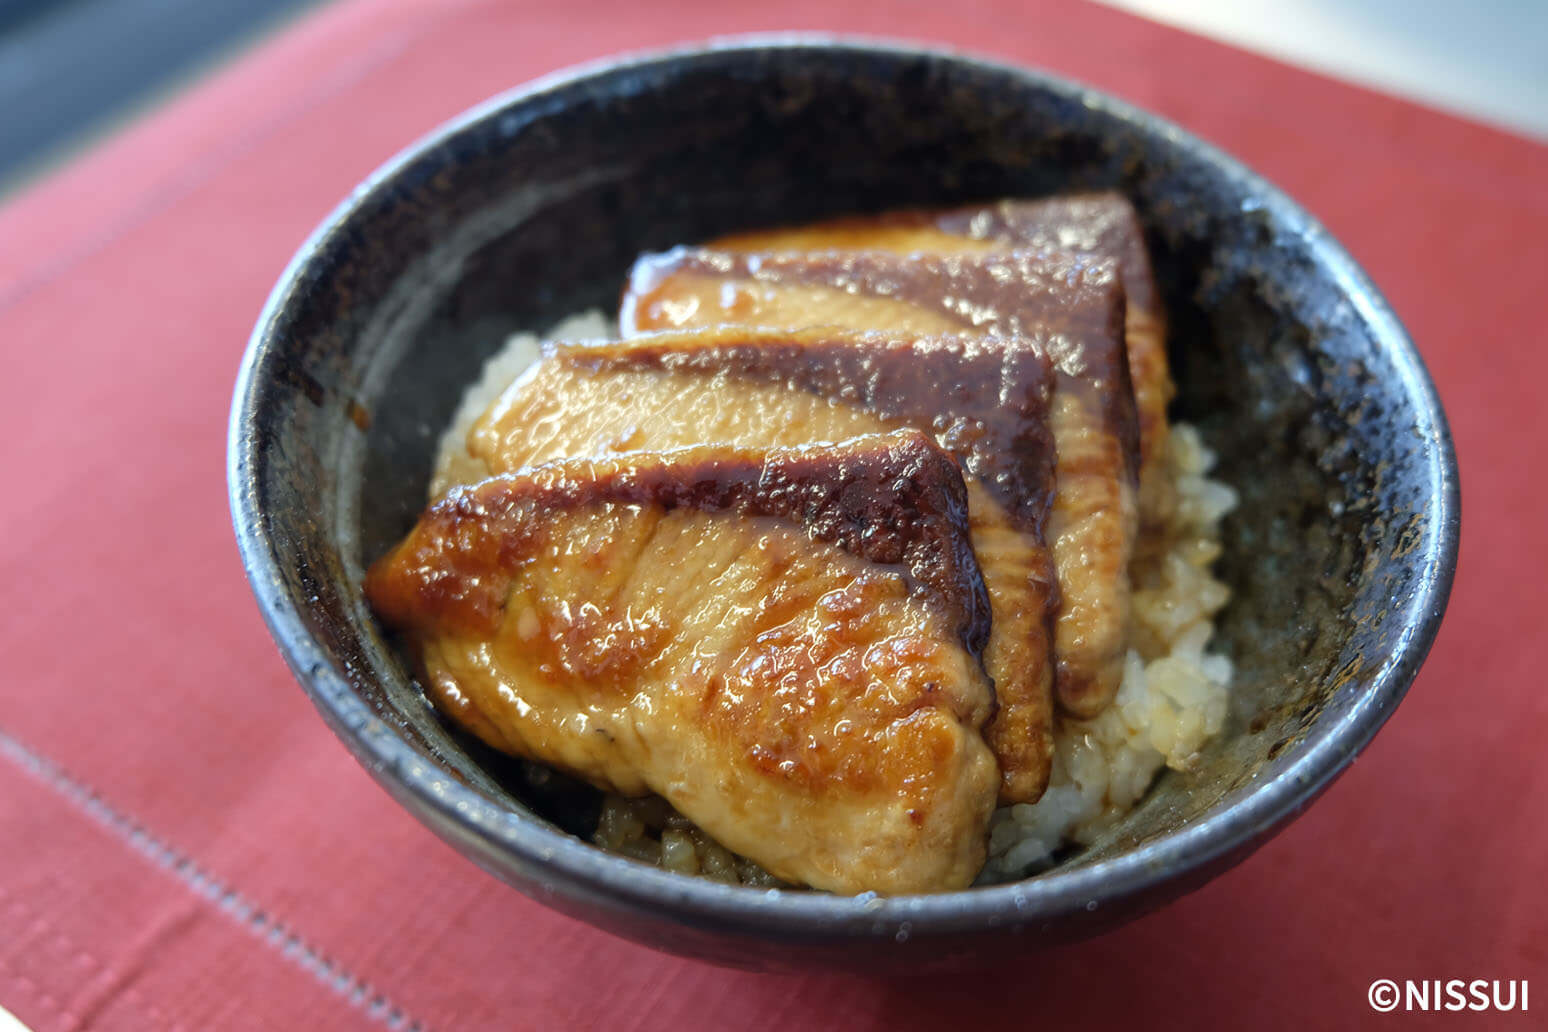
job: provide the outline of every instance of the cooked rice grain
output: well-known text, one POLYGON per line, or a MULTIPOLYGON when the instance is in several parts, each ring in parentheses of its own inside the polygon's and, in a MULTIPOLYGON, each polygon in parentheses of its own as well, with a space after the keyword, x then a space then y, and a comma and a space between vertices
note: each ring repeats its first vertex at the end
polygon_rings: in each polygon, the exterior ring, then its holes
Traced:
POLYGON ((1089 843, 1128 812, 1146 792, 1163 766, 1186 771, 1197 761, 1200 748, 1225 722, 1232 669, 1229 659, 1205 651, 1214 632, 1213 616, 1228 601, 1228 588, 1212 576, 1209 566, 1220 553, 1220 521, 1237 504, 1234 490, 1206 476, 1215 459, 1192 425, 1174 425, 1165 455, 1179 498, 1169 523, 1138 549, 1131 571, 1134 586, 1134 641, 1114 705, 1092 720, 1062 719, 1056 730, 1054 759, 1049 788, 1039 802, 999 808, 991 820, 989 858, 979 882, 1010 881, 1047 866, 1062 845, 1089 843))

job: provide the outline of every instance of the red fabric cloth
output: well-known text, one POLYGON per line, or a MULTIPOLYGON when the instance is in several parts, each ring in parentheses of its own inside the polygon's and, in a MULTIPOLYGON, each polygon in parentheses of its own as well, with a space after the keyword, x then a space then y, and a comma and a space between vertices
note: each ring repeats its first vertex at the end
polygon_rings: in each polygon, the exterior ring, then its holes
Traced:
MULTIPOLYGON (((0 440, 5 441, 6 485, 0 493, 0 580, 9 590, 0 648, 0 1003, 35 1028, 621 1028, 1110 1027, 1121 1021, 1268 1028, 1364 1026, 1372 979, 1536 978, 1534 1014, 1489 1018, 1489 1027, 1525 1026, 1548 1005, 1548 783, 1542 532, 1547 491, 1526 462, 1548 441, 1540 309, 1548 251, 1548 148, 1094 6, 997 0, 941 4, 798 0, 774 13, 704 0, 665 4, 357 1, 326 8, 0 208, 0 440), (1438 382, 1457 435, 1465 499, 1463 559, 1447 624, 1409 698, 1361 761, 1303 819, 1242 866, 1165 911, 1089 943, 951 979, 886 981, 830 974, 759 977, 656 954, 551 913, 475 869, 389 801, 324 728, 268 640, 238 567, 222 479, 231 380, 268 288, 311 227, 374 166, 435 124, 496 91, 585 58, 732 32, 796 28, 888 34, 953 44, 1075 76, 1158 111, 1232 151, 1297 196, 1362 260, 1409 326, 1438 382)), ((1456 1015, 1408 1016, 1408 1025, 1456 1023, 1456 1015)))

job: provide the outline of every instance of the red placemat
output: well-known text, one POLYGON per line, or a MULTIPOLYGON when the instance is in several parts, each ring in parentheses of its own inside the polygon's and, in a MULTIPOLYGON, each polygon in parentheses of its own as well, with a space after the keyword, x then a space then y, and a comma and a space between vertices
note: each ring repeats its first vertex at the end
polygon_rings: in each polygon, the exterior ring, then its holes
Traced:
MULTIPOLYGON (((772 15, 705 0, 670 5, 359 0, 324 10, 0 209, 0 423, 8 483, 0 497, 0 582, 11 587, 0 647, 0 1003, 36 1029, 114 1028, 863 1027, 1181 1024, 1274 1028, 1364 1026, 1372 979, 1531 979, 1548 1012, 1547 695, 1538 688, 1544 658, 1544 489, 1528 462, 1548 439, 1538 305, 1548 257, 1548 148, 1096 7, 1055 3, 797 2, 772 15), (435 124, 498 90, 581 59, 717 34, 792 28, 874 33, 944 42, 1076 76, 1160 112, 1232 151, 1300 198, 1364 263, 1412 330, 1445 398, 1462 458, 1465 518, 1462 563, 1447 624, 1409 698, 1369 751, 1310 813, 1248 862, 1180 903, 1097 941, 949 979, 890 981, 836 975, 758 976, 658 955, 549 912, 476 870, 390 802, 325 729, 275 653, 242 578, 225 510, 224 430, 231 385, 247 335, 273 280, 310 228, 372 167, 435 124)), ((1459 1015, 1403 1015, 1404 1025, 1466 1021, 1459 1015)), ((1483 1020, 1532 1024, 1533 1013, 1483 1020)))

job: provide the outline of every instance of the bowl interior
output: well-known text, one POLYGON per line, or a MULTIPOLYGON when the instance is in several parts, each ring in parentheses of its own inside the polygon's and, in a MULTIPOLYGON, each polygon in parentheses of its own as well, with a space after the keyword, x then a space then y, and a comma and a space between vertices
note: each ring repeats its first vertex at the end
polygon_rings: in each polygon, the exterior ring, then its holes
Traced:
MULTIPOLYGON (((1134 200, 1143 217, 1170 318, 1178 417, 1195 422, 1221 458, 1217 474, 1241 492, 1219 568, 1235 595, 1219 621, 1220 642, 1237 667, 1229 723, 1191 774, 1168 773, 1128 819, 1065 867, 1084 868, 1163 841, 1188 823, 1289 776, 1327 780, 1348 757, 1308 774, 1296 765, 1321 743, 1356 750, 1401 697, 1439 616, 1455 536, 1448 440, 1424 374, 1380 298, 1316 225, 1260 180, 1169 127, 1079 88, 996 66, 913 51, 844 46, 742 46, 623 65, 488 106, 387 169, 346 205, 298 258, 261 321, 233 420, 233 490, 259 595, 278 637, 324 712, 373 763, 361 736, 388 734, 406 739, 426 768, 468 786, 514 822, 548 821, 573 832, 587 824, 588 795, 482 751, 438 721, 361 600, 361 570, 407 530, 422 508, 437 437, 482 363, 512 331, 541 331, 574 311, 615 307, 626 270, 637 254, 734 230, 851 212, 1113 186, 1134 200)), ((1216 854, 1289 814, 1290 797, 1208 847, 1216 854)))

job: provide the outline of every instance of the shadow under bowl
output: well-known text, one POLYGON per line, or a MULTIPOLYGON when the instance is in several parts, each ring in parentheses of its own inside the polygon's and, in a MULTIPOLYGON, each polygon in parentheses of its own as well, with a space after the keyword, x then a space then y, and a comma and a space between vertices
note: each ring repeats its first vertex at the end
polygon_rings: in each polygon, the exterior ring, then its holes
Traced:
POLYGON ((596 65, 500 96, 420 141, 366 181, 310 238, 279 281, 257 325, 237 384, 230 429, 230 502, 245 567, 272 635, 324 718, 370 773, 417 817, 485 869, 541 902, 641 943, 722 963, 769 968, 832 966, 888 971, 947 966, 1090 936, 1177 897, 1237 862, 1300 812, 1354 757, 1397 706, 1436 634, 1455 567, 1459 516, 1455 458, 1439 400, 1403 328, 1348 254, 1290 199, 1233 160, 1162 120, 1072 82, 958 55, 867 42, 783 39, 742 41, 596 65), (438 436, 483 363, 512 331, 542 331, 570 312, 611 307, 637 254, 732 231, 841 214, 1091 188, 1120 189, 1140 210, 1170 319, 1177 417, 1194 422, 1220 456, 1218 475, 1241 493, 1217 570, 1235 593, 1218 626, 1236 672, 1228 724, 1190 774, 1167 772, 1135 811, 1091 847, 1032 880, 933 896, 870 898, 728 886, 649 868, 582 842, 586 800, 480 748, 439 721, 361 597, 362 569, 405 533, 422 509, 438 436))

